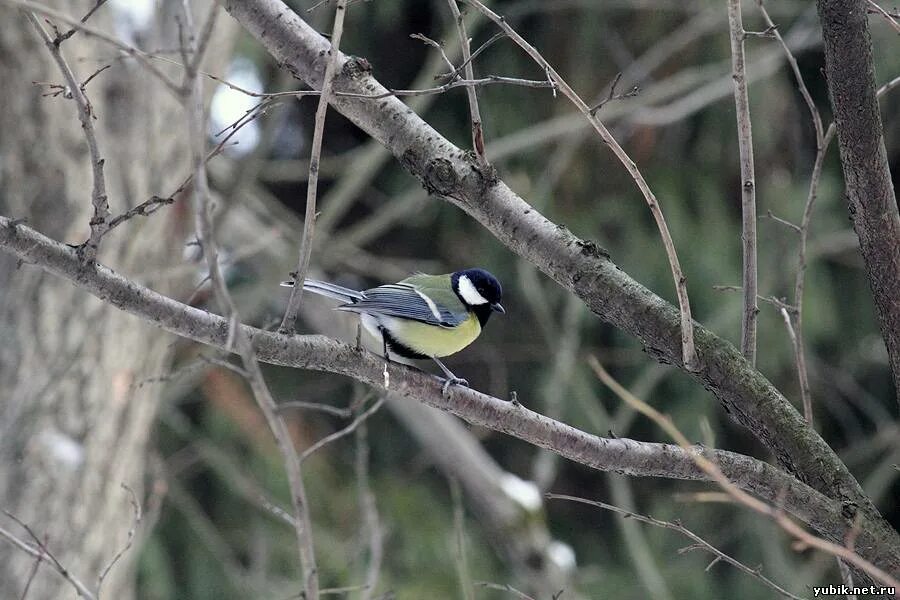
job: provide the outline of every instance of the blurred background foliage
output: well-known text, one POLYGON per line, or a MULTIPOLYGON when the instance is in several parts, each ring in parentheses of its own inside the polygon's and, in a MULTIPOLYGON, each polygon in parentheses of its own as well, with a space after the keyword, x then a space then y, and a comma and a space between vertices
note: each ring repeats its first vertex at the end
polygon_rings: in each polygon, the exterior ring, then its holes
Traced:
MULTIPOLYGON (((475 345, 447 362, 474 387, 502 398, 514 391, 525 405, 596 434, 664 441, 660 431, 628 410, 591 375, 584 358, 594 354, 630 389, 673 418, 691 439, 769 460, 767 453, 749 434, 732 423, 708 393, 681 372, 655 363, 635 340, 605 324, 455 207, 427 195, 412 177, 342 116, 328 112, 319 194, 320 222, 312 273, 347 285, 369 286, 401 278, 412 271, 445 272, 476 265, 492 270, 504 284, 505 317, 494 320, 475 345)), ((639 85, 637 96, 610 101, 599 112, 641 169, 660 200, 681 259, 696 320, 736 343, 740 330, 741 294, 713 287, 740 284, 740 184, 725 2, 650 0, 508 0, 491 3, 588 99, 605 99, 618 72, 620 95, 639 85)), ((294 532, 267 504, 290 505, 282 467, 267 429, 239 375, 201 356, 202 349, 178 341, 176 365, 149 385, 163 386, 165 402, 155 437, 154 499, 146 510, 156 525, 140 551, 139 598, 299 598, 294 532)), ((893 524, 900 525, 900 438, 889 371, 843 195, 836 142, 828 155, 811 230, 804 324, 817 429, 838 451, 893 524)), ((550 219, 603 246, 622 269, 663 297, 675 301, 671 276, 652 216, 626 172, 565 99, 545 90, 493 85, 478 90, 489 156, 504 180, 550 219)), ((220 212, 220 241, 230 255, 232 283, 244 320, 268 327, 280 317, 287 295, 276 285, 293 268, 299 241, 315 98, 277 102, 210 166, 220 212)), ((833 560, 795 550, 774 526, 727 503, 701 502, 696 494, 707 486, 608 475, 546 456, 539 450, 492 431, 471 430, 502 468, 552 491, 599 499, 663 519, 678 519, 716 545, 800 595, 811 595, 805 586, 840 582, 833 560)), ((561 598, 772 598, 774 591, 721 562, 705 570, 712 559, 674 532, 644 526, 593 508, 552 500, 538 514, 554 538, 572 547, 577 565, 561 598)), ((394 415, 383 409, 366 421, 369 478, 384 535, 384 557, 376 597, 461 598, 450 482, 394 415)), ((798 235, 766 214, 800 223, 816 147, 809 115, 774 39, 750 38, 747 43, 759 211, 760 291, 764 295, 792 299, 798 235)), ((351 4, 341 50, 367 58, 381 82, 395 88, 428 88, 445 68, 435 50, 408 36, 417 32, 444 42, 448 54, 459 55, 448 8, 443 0, 375 0, 351 4)), ((359 500, 359 437, 349 435, 322 448, 304 464, 323 588, 353 586, 363 581, 369 555, 359 500)), ((790 41, 826 126, 830 121, 820 36, 812 3, 780 1, 769 7, 781 33, 790 41)), ((277 399, 346 407, 374 401, 349 380, 331 375, 272 368, 267 373, 277 399)), ((536 590, 503 554, 477 513, 465 509, 465 554, 472 579, 536 590)), ((799 394, 790 343, 777 308, 761 302, 758 367, 794 402, 799 394)), ((469 148, 468 112, 463 89, 408 99, 410 105, 453 143, 469 148)), ((267 92, 297 88, 257 44, 242 38, 230 74, 267 92)), ((539 69, 508 40, 499 40, 476 59, 476 73, 541 79, 539 69)), ((300 450, 351 421, 322 411, 292 410, 290 424, 300 450)), ((881 18, 870 17, 879 84, 900 75, 897 36, 881 18)), ((309 297, 304 330, 352 337, 352 327, 321 298, 309 297)), ((900 161, 900 91, 881 99, 888 152, 895 177, 900 161)), ((223 88, 215 100, 212 129, 221 130, 255 103, 223 88)), ((319 31, 330 31, 333 9, 328 3, 307 14, 311 2, 292 3, 319 31)), ((489 23, 468 14, 469 31, 475 48, 496 33, 489 23)), ((764 30, 755 2, 744 2, 746 29, 764 30)), ((477 587, 477 598, 513 597, 509 592, 477 587)))

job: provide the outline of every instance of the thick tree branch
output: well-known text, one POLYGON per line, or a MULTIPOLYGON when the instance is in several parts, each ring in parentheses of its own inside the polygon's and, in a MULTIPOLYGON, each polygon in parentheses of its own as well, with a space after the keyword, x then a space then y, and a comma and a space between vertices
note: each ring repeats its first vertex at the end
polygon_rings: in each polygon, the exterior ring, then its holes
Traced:
POLYGON ((825 43, 826 76, 832 103, 851 218, 858 237, 882 335, 889 355, 898 402, 900 402, 900 301, 897 294, 900 289, 900 218, 885 148, 881 118, 877 101, 871 40, 868 28, 866 0, 818 0, 817 4, 825 43))
MULTIPOLYGON (((847 502, 834 501, 769 464, 739 454, 697 447, 688 451, 674 445, 597 437, 529 410, 517 402, 509 402, 456 386, 443 396, 441 379, 393 362, 388 365, 391 392, 417 399, 428 405, 456 415, 470 423, 503 432, 592 468, 625 474, 691 480, 707 480, 707 476, 696 466, 692 452, 714 461, 735 486, 781 507, 816 530, 822 536, 840 544, 847 533, 858 528, 857 549, 860 555, 890 573, 900 573, 900 545, 897 534, 879 519, 871 519, 847 502)), ((100 264, 83 265, 74 250, 8 218, 0 217, 0 247, 20 259, 68 280, 117 308, 138 316, 170 332, 221 349, 227 349, 231 324, 227 319, 184 304, 143 287, 100 264)), ((273 364, 342 374, 384 390, 382 373, 385 363, 379 356, 319 335, 287 336, 238 324, 241 336, 252 344, 259 359, 273 364)))
MULTIPOLYGON (((444 197, 474 217, 510 249, 529 260, 565 288, 578 295, 594 313, 638 338, 654 358, 683 368, 680 311, 622 272, 596 243, 579 238, 544 217, 498 179, 494 171, 483 171, 460 149, 453 145, 395 97, 376 101, 338 96, 333 102, 336 109, 385 146, 433 193, 444 197)), ((727 412, 756 435, 788 470, 824 494, 856 505, 871 518, 880 521, 887 535, 896 536, 833 450, 805 423, 804 419, 763 375, 753 368, 731 344, 697 324, 694 329, 699 365, 694 375, 719 398, 727 412)), ((286 68, 313 87, 321 87, 329 43, 279 0, 250 0, 239 2, 222 0, 227 10, 286 68)), ((335 82, 336 91, 372 94, 385 93, 385 88, 371 75, 368 61, 341 56, 341 71, 335 82)))

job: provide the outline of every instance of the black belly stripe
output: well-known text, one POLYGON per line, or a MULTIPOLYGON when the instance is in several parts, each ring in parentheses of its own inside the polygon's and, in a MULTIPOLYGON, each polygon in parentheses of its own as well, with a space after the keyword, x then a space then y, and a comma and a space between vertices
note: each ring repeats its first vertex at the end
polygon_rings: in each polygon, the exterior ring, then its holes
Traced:
POLYGON ((427 359, 431 357, 417 352, 406 346, 398 341, 384 328, 380 327, 381 332, 385 339, 389 348, 389 351, 405 358, 414 359, 427 359))

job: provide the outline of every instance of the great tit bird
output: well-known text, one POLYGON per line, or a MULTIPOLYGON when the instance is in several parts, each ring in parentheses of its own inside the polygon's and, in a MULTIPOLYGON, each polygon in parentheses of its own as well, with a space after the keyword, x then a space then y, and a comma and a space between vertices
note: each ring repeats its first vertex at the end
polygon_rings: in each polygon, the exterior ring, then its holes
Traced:
MULTIPOLYGON (((360 314, 361 323, 374 337, 382 339, 386 359, 390 361, 389 352, 411 359, 433 359, 445 374, 444 393, 453 384, 469 385, 466 380, 457 377, 438 359, 461 351, 478 337, 493 312, 506 313, 500 302, 502 294, 501 283, 491 274, 479 267, 442 275, 416 274, 397 283, 384 285, 363 291, 358 291, 322 281, 306 279, 303 285, 304 290, 344 302, 336 309, 360 314)), ((284 286, 293 287, 294 282, 283 282, 284 286)))

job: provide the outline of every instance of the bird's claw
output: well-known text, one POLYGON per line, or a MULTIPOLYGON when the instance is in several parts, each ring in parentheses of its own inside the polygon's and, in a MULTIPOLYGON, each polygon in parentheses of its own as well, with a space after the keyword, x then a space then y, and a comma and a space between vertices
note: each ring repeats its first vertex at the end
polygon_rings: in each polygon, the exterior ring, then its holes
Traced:
POLYGON ((450 387, 454 385, 460 385, 465 387, 469 387, 469 383, 466 379, 455 377, 447 377, 442 387, 442 395, 447 396, 450 387))

